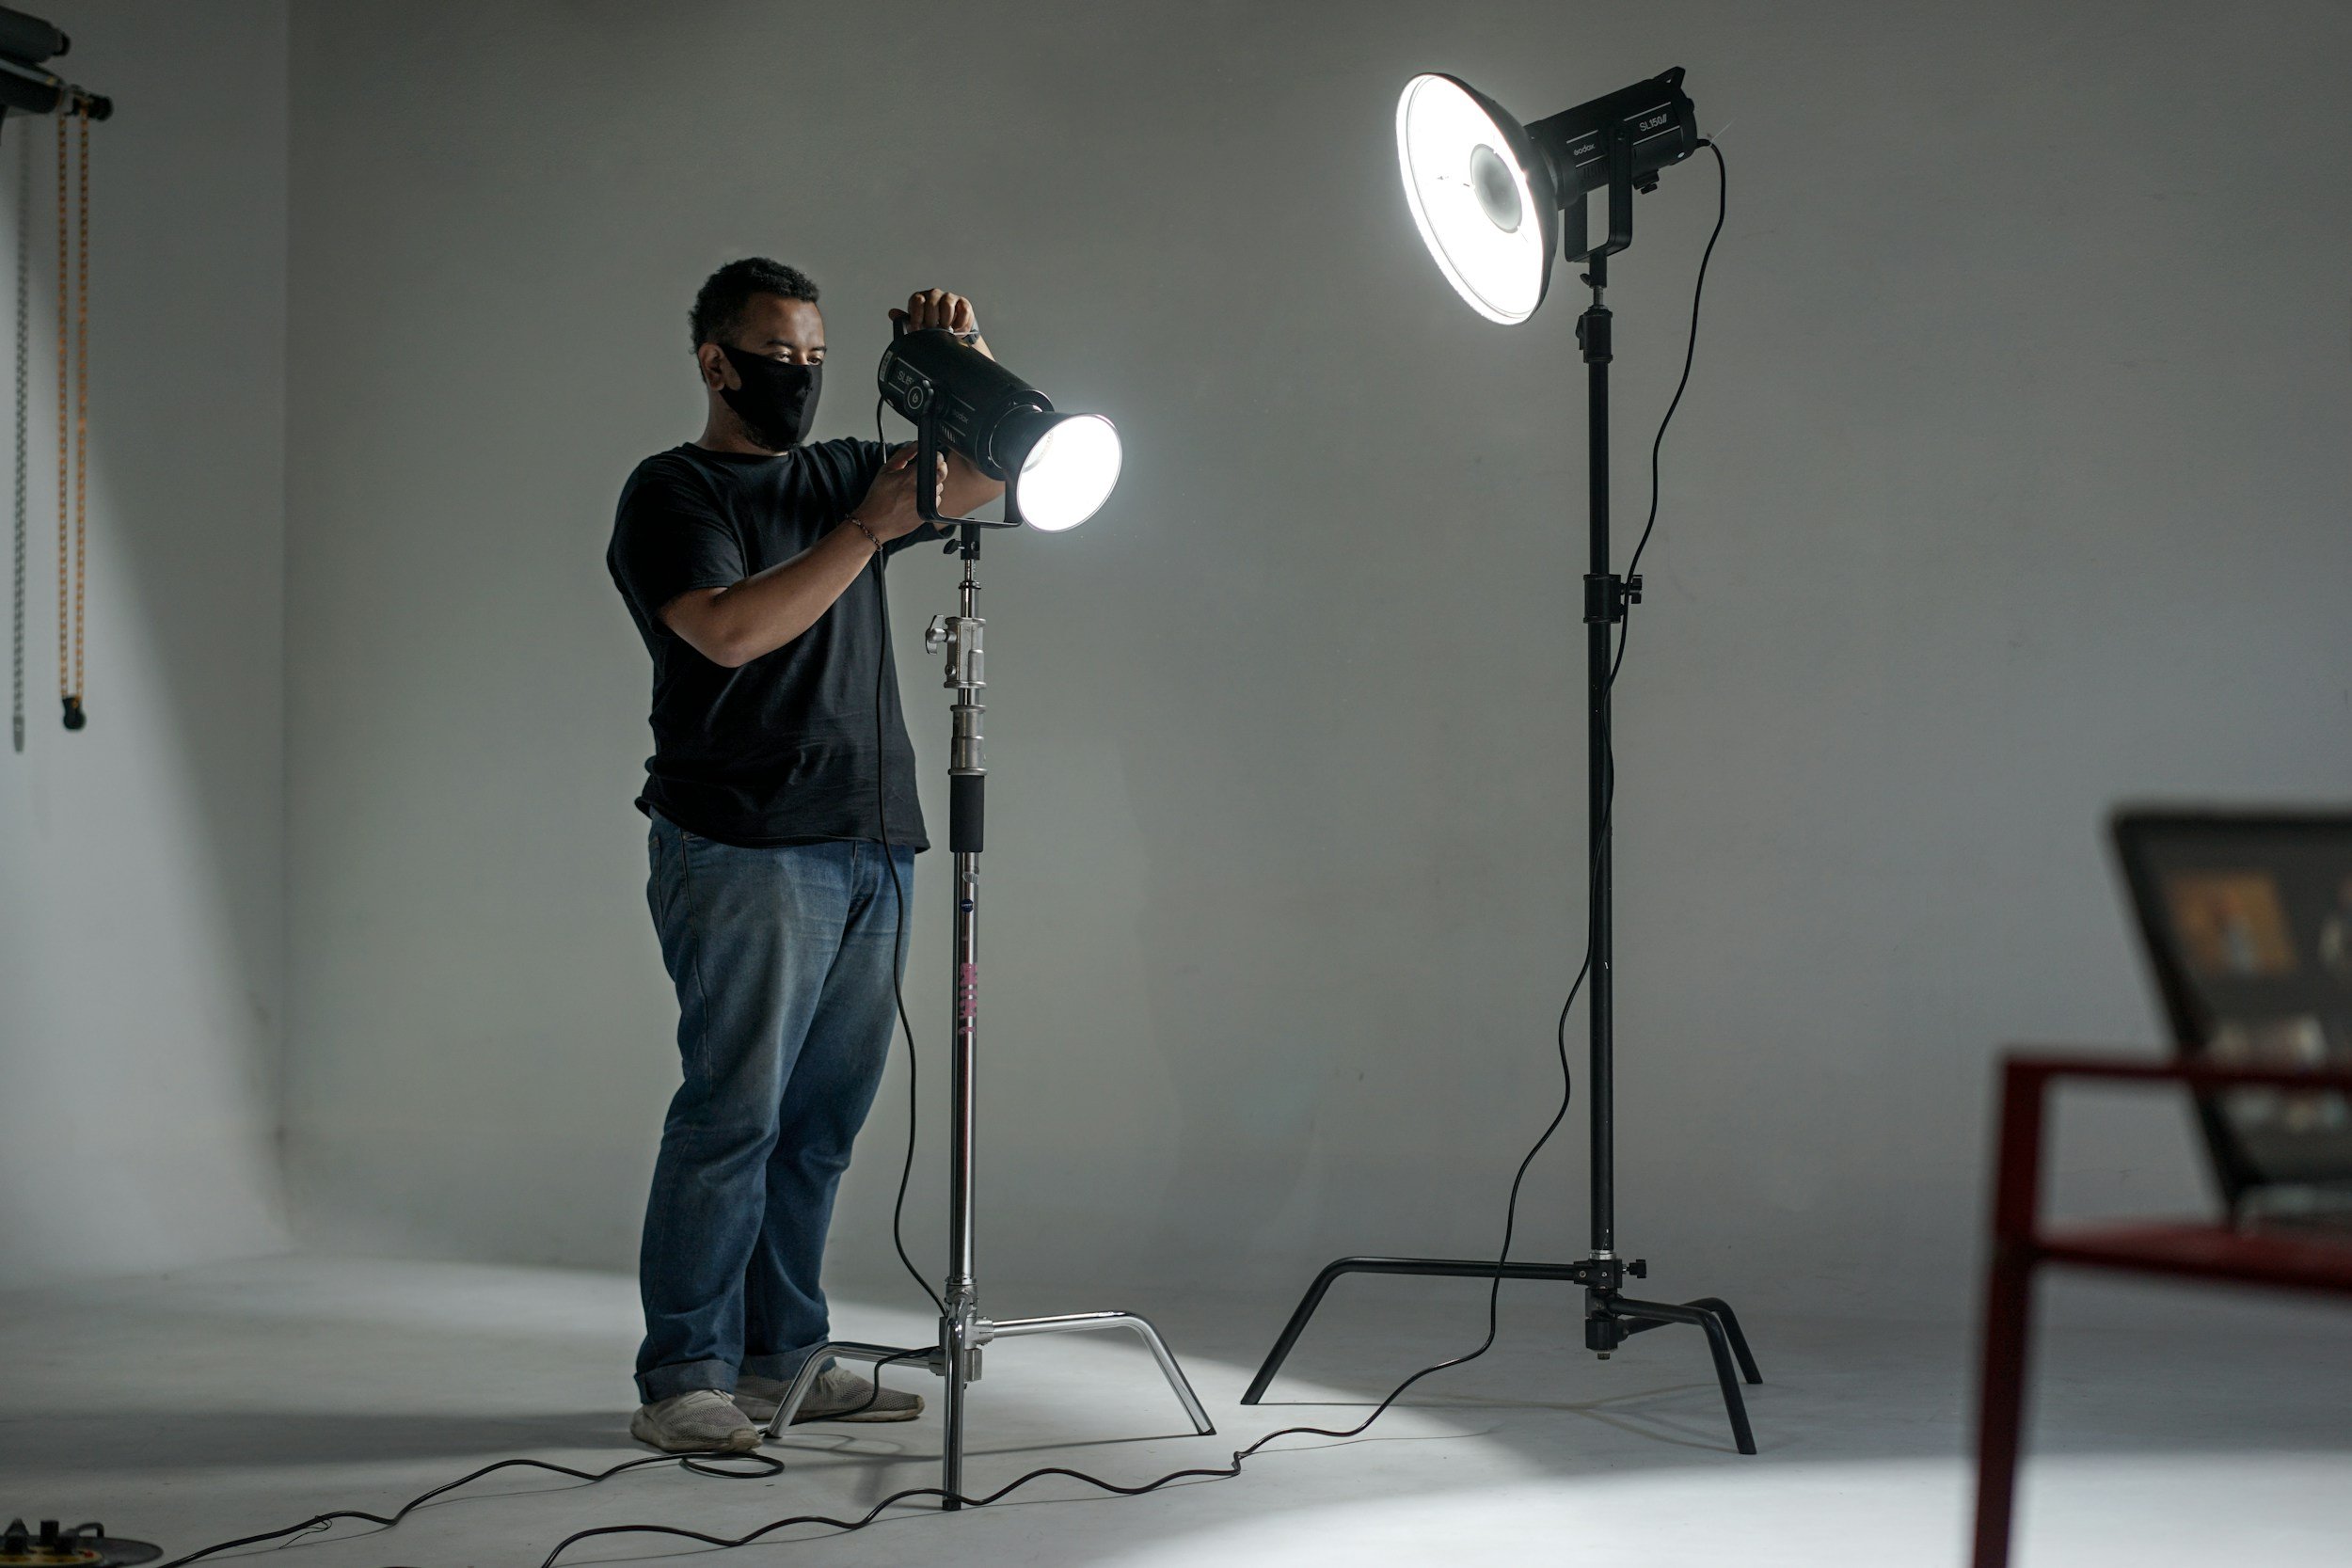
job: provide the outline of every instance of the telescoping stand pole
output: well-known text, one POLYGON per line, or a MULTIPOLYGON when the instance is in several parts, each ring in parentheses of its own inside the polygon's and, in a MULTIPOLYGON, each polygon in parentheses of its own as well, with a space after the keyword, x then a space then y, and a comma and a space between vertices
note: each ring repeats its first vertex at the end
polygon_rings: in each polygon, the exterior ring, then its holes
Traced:
MULTIPOLYGON (((1157 1330, 1139 1314, 1111 1310, 994 1322, 979 1312, 977 1285, 974 1079, 977 1051, 978 863, 983 845, 985 773, 981 730, 984 623, 977 611, 980 524, 967 523, 961 528, 961 578, 956 615, 935 617, 926 633, 926 650, 946 655, 946 687, 953 692, 950 774, 950 847, 954 886, 948 1239, 948 1266, 937 1345, 909 1349, 845 1340, 818 1346, 803 1364, 766 1430, 770 1438, 785 1432, 826 1359, 919 1363, 945 1379, 942 1488, 947 1511, 961 1508, 969 1385, 980 1377, 982 1349, 996 1338, 1121 1328, 1136 1333, 1151 1353, 1199 1434, 1213 1434, 1215 1427, 1157 1330)), ((929 420, 922 422, 917 472, 932 472, 929 420)))
MULTIPOLYGON (((1583 618, 1586 626, 1589 864, 1589 1059, 1583 1089, 1589 1108, 1591 1250, 1585 1259, 1563 1264, 1431 1258, 1348 1257, 1328 1264, 1311 1283, 1241 1400, 1246 1405, 1259 1402, 1332 1283, 1343 1275, 1356 1273, 1562 1281, 1584 1287, 1584 1345, 1604 1359, 1633 1335, 1675 1323, 1700 1327, 1708 1341, 1737 1449, 1747 1455, 1757 1451, 1740 1386, 1762 1381, 1732 1307, 1714 1296, 1674 1305, 1622 1295, 1625 1279, 1647 1277, 1646 1260, 1623 1259, 1616 1249, 1613 1216, 1613 762, 1612 732, 1613 630, 1640 599, 1641 580, 1613 573, 1610 554, 1609 389, 1612 317, 1604 303, 1608 256, 1630 244, 1633 181, 1629 134, 1621 128, 1611 150, 1609 240, 1571 259, 1587 261, 1591 304, 1578 321, 1577 337, 1588 372, 1590 568, 1583 579, 1583 618)), ((1574 232, 1582 234, 1581 201, 1573 218, 1574 232)))

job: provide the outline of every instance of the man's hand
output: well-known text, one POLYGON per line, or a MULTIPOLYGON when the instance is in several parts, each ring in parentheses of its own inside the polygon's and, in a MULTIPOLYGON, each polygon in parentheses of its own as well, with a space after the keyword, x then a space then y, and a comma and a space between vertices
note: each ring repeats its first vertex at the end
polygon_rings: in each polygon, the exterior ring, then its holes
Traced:
MULTIPOLYGON (((850 514, 877 538, 885 541, 901 537, 925 525, 917 510, 916 446, 906 443, 891 451, 862 501, 850 514)), ((935 459, 937 474, 934 496, 944 493, 949 468, 945 457, 935 459)))
MULTIPOLYGON (((890 318, 909 329, 942 328, 967 337, 972 348, 993 360, 993 352, 979 334, 975 310, 967 297, 933 288, 911 295, 905 309, 892 309, 890 318)), ((989 477, 961 451, 948 453, 938 496, 938 509, 947 516, 966 516, 1003 494, 1004 483, 989 477)))
POLYGON ((904 325, 908 330, 942 328, 958 333, 978 333, 977 318, 970 300, 944 290, 930 289, 913 293, 904 309, 894 309, 889 311, 891 321, 904 325))

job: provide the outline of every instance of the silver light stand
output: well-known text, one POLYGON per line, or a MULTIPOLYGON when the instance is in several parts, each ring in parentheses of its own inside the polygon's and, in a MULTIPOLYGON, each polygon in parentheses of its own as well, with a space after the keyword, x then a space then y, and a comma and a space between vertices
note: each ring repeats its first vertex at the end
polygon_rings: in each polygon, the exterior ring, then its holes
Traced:
MULTIPOLYGON (((977 1032, 978 859, 982 848, 985 776, 980 728, 984 621, 977 615, 977 564, 982 526, 1018 526, 1011 500, 1003 525, 953 518, 936 519, 944 528, 961 523, 959 550, 963 562, 957 615, 934 617, 926 632, 926 651, 946 654, 946 688, 954 692, 950 784, 950 838, 955 891, 952 990, 951 1096, 947 1274, 937 1344, 928 1347, 895 1347, 854 1341, 829 1341, 811 1352, 765 1430, 771 1439, 785 1432, 828 1358, 869 1363, 917 1362, 944 1379, 943 1510, 961 1509, 968 1385, 980 1377, 982 1348, 997 1338, 1110 1329, 1131 1329, 1149 1349, 1199 1434, 1213 1434, 1216 1429, 1157 1329, 1138 1313, 1105 1311, 995 1321, 978 1309, 975 1245, 975 1070, 977 1032)), ((931 475, 936 448, 931 420, 918 420, 917 474, 931 475)), ((936 498, 927 498, 925 515, 932 516, 936 498)))

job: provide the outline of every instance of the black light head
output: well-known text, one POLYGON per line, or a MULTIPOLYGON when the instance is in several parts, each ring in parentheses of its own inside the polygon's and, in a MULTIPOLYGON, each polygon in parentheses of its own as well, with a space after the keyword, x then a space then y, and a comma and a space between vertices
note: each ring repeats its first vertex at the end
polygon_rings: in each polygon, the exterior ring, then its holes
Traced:
POLYGON ((1008 516, 1053 532, 1075 527, 1098 510, 1117 483, 1121 448, 1114 426, 1101 416, 1058 413, 1047 396, 951 332, 937 327, 900 332, 884 352, 877 372, 880 394, 901 416, 930 430, 938 446, 962 454, 985 474, 1009 485, 1008 516))
POLYGON ((1007 482, 1012 473, 997 440, 1008 426, 1053 413, 1051 400, 946 328, 924 328, 898 333, 883 354, 878 372, 879 391, 896 411, 911 421, 931 419, 941 445, 963 454, 992 479, 1007 482))
POLYGON ((1623 138, 1625 173, 1642 189, 1653 183, 1657 171, 1692 157, 1699 146, 1693 102, 1680 89, 1685 71, 1677 66, 1665 73, 1530 124, 1526 133, 1546 158, 1558 198, 1565 203, 1611 182, 1613 141, 1623 138))

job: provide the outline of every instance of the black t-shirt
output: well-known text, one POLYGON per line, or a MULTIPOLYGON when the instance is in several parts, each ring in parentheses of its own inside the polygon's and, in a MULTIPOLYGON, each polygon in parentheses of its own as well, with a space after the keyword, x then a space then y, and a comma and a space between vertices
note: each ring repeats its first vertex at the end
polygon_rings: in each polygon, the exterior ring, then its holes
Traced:
MULTIPOLYGON (((882 837, 877 791, 877 679, 880 683, 882 760, 891 843, 928 847, 895 670, 882 635, 880 575, 870 568, 801 637, 734 670, 710 662, 660 621, 660 608, 689 590, 729 585, 799 555, 834 529, 865 496, 886 452, 876 442, 844 439, 799 447, 774 456, 717 452, 689 443, 647 458, 631 473, 620 499, 607 563, 654 661, 651 722, 656 745, 639 804, 702 836, 745 847, 882 837)), ((890 544, 891 550, 938 536, 928 527, 890 544)))

